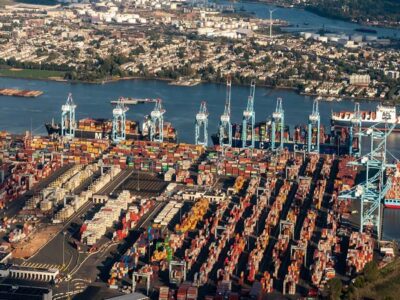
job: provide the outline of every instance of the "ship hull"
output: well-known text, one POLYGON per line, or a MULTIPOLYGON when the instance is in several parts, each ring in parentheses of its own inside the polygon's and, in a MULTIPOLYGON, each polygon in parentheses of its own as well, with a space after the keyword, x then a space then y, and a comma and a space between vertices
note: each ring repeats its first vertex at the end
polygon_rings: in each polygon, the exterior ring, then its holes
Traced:
MULTIPOLYGON (((349 153, 349 147, 343 144, 339 145, 329 144, 320 144, 320 154, 328 154, 345 155, 349 153)), ((290 141, 283 143, 284 148, 286 148, 290 151, 294 151, 294 150, 298 151, 307 150, 307 144, 303 143, 297 143, 290 141)), ((268 149, 272 146, 270 142, 265 142, 255 141, 254 147, 257 149, 268 149)), ((242 148, 243 144, 242 140, 238 139, 232 139, 232 147, 238 148, 242 148)), ((214 145, 219 145, 219 139, 218 135, 214 134, 211 138, 214 145)), ((280 145, 280 142, 277 142, 276 145, 280 145)))
MULTIPOLYGON (((111 140, 111 131, 91 130, 83 130, 79 128, 75 130, 75 137, 78 138, 86 139, 111 140)), ((61 135, 61 130, 59 125, 48 123, 44 124, 49 135, 61 135)), ((126 133, 126 139, 131 140, 149 140, 149 136, 143 135, 139 130, 139 133, 135 134, 130 133, 126 133)), ((164 141, 173 143, 177 142, 177 138, 168 137, 164 137, 164 141)))
MULTIPOLYGON (((111 139, 111 132, 92 131, 88 131, 82 130, 77 129, 75 132, 75 137, 79 138, 92 139, 111 139)), ((129 139, 142 139, 142 135, 126 134, 126 138, 129 139)))
MULTIPOLYGON (((77 138, 92 139, 101 139, 106 140, 111 139, 111 132, 92 131, 88 131, 80 130, 79 129, 75 131, 75 137, 77 138)), ((127 133, 126 135, 126 139, 129 140, 149 140, 149 137, 141 134, 137 135, 135 134, 131 134, 127 133)), ((177 140, 172 138, 164 138, 164 142, 169 142, 173 143, 177 142, 177 140)))
MULTIPOLYGON (((348 120, 341 120, 331 119, 331 123, 333 127, 337 129, 342 128, 348 128, 352 125, 350 121, 348 120)), ((385 123, 379 122, 362 122, 362 128, 365 129, 375 125, 377 129, 385 130, 385 123)), ((397 123, 393 131, 400 132, 400 123, 397 123)), ((390 127, 392 123, 388 123, 387 126, 390 127)))
POLYGON ((389 199, 391 200, 385 200, 384 203, 385 208, 396 209, 400 209, 400 200, 395 200, 389 199))
POLYGON ((385 204, 385 208, 394 209, 400 209, 400 203, 399 205, 395 205, 385 204))

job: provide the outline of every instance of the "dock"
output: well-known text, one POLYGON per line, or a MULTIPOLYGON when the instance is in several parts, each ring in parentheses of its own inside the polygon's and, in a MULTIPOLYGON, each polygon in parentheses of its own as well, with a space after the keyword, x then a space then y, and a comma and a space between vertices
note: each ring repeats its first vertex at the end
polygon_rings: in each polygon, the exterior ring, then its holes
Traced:
POLYGON ((5 96, 23 97, 30 98, 35 98, 43 94, 43 91, 35 90, 28 90, 10 89, 0 89, 0 95, 5 96))
POLYGON ((170 81, 169 85, 183 86, 190 87, 195 86, 201 83, 201 80, 199 79, 185 79, 181 78, 171 82, 170 81))
POLYGON ((149 103, 153 103, 157 102, 157 99, 151 99, 147 98, 143 99, 137 98, 127 98, 121 97, 120 99, 116 100, 111 100, 110 103, 113 104, 117 104, 120 100, 123 104, 128 105, 133 105, 149 103))

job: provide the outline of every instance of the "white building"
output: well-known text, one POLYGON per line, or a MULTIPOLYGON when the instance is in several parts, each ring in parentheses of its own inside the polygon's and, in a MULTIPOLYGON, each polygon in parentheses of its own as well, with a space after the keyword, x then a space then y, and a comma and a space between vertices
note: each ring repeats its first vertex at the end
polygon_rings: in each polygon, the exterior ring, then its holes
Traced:
POLYGON ((370 75, 364 75, 356 74, 352 74, 350 77, 350 83, 351 85, 368 86, 370 83, 370 75))

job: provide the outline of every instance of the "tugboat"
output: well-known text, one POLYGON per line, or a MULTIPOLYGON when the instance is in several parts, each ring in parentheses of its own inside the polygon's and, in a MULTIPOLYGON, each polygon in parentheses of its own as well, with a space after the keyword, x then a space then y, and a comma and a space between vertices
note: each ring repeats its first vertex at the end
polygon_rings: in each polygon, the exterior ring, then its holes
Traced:
POLYGON ((45 127, 48 133, 48 135, 61 134, 61 129, 60 124, 56 124, 55 125, 54 120, 53 118, 51 123, 45 123, 45 127))

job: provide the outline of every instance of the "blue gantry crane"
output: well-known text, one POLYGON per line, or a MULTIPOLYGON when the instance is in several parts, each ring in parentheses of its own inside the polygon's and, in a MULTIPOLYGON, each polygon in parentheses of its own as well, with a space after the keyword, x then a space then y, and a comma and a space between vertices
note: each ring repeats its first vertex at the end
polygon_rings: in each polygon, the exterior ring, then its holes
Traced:
POLYGON ((220 118, 219 133, 219 142, 220 146, 226 146, 231 147, 232 145, 232 134, 231 113, 231 80, 230 76, 228 76, 226 84, 226 97, 224 111, 220 118))
POLYGON ((248 98, 247 105, 247 106, 243 113, 242 128, 242 147, 245 148, 254 148, 255 144, 254 134, 255 120, 254 102, 255 92, 255 80, 252 80, 251 83, 250 90, 250 94, 248 98), (250 128, 251 135, 251 139, 250 144, 248 143, 247 138, 247 133, 250 128))
POLYGON ((320 118, 318 100, 315 99, 313 103, 313 107, 312 112, 309 116, 308 127, 308 132, 307 147, 308 153, 319 153, 320 151, 320 118), (315 131, 315 139, 313 136, 315 131))
POLYGON ((116 143, 117 143, 126 139, 126 112, 128 111, 128 107, 124 105, 123 99, 121 98, 120 98, 117 103, 115 108, 113 110, 112 132, 112 141, 116 143))
POLYGON ((276 108, 272 115, 271 130, 271 149, 274 150, 276 149, 276 133, 279 132, 280 144, 279 148, 283 150, 284 144, 284 117, 283 102, 282 98, 277 98, 276 107, 276 108))
POLYGON ((339 199, 356 199, 360 200, 360 232, 367 228, 375 230, 378 239, 381 239, 381 204, 391 186, 391 177, 385 178, 387 168, 394 168, 395 165, 387 163, 387 138, 392 132, 396 124, 391 125, 379 123, 374 125, 366 130, 360 133, 360 136, 370 139, 370 152, 349 163, 352 166, 365 168, 365 181, 357 185, 351 189, 340 193, 339 199), (380 128, 384 125, 384 129, 380 128))
POLYGON ((195 144, 198 145, 202 145, 206 147, 208 146, 208 116, 209 114, 207 110, 206 102, 202 100, 199 111, 196 115, 195 128, 195 144), (201 131, 203 131, 203 134, 201 134, 201 131))
POLYGON ((349 155, 353 155, 357 157, 361 156, 361 136, 362 122, 360 109, 360 105, 359 103, 355 103, 354 111, 351 120, 351 125, 349 131, 349 155), (355 143, 357 143, 357 147, 353 147, 355 143))
POLYGON ((165 110, 162 106, 162 101, 161 99, 157 99, 155 106, 153 110, 150 114, 150 140, 152 141, 159 142, 163 142, 164 132, 164 118, 163 116, 165 112, 165 110))
POLYGON ((66 103, 66 104, 62 105, 61 122, 61 135, 63 136, 70 137, 70 138, 75 136, 76 125, 75 114, 76 105, 73 100, 72 95, 73 94, 69 93, 66 103))

